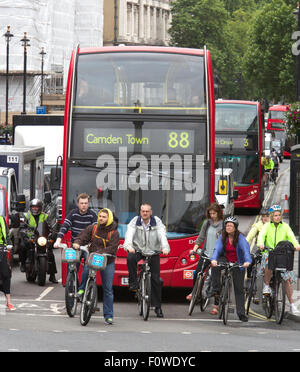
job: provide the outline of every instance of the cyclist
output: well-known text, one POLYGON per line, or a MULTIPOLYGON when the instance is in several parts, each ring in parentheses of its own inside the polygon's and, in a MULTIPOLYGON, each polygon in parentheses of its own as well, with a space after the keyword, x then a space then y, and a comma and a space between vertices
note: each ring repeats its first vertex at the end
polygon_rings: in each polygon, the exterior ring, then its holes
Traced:
POLYGON ((73 243, 75 239, 79 234, 82 231, 88 226, 93 224, 97 222, 97 215, 93 210, 89 208, 89 195, 85 193, 80 193, 77 198, 77 207, 71 211, 66 217, 64 222, 59 231, 56 242, 53 247, 58 248, 65 234, 71 229, 71 243, 73 243))
MULTIPOLYGON (((265 246, 269 248, 274 249, 279 242, 288 240, 292 243, 296 250, 300 250, 300 246, 292 230, 288 224, 282 221, 282 208, 278 205, 274 205, 269 209, 271 221, 264 225, 263 229, 259 234, 257 243, 261 250, 264 250, 265 246)), ((286 292, 288 299, 290 303, 290 310, 293 314, 298 313, 297 307, 295 305, 292 298, 293 293, 292 284, 295 280, 294 271, 288 271, 281 274, 286 283, 286 292)), ((260 274, 264 274, 264 281, 263 294, 268 295, 271 293, 270 282, 273 272, 268 269, 268 252, 264 252, 263 254, 260 274)))
POLYGON ((249 244, 250 246, 251 244, 252 240, 257 238, 264 225, 269 222, 269 213, 268 208, 262 208, 260 212, 261 219, 257 222, 253 224, 246 238, 249 244))
MULTIPOLYGON (((82 246, 89 244, 89 252, 106 253, 115 256, 119 245, 119 238, 118 225, 114 218, 113 214, 110 209, 104 208, 99 211, 97 224, 90 225, 77 236, 73 244, 74 249, 78 249, 82 246)), ((108 324, 113 324, 113 279, 115 271, 115 257, 107 256, 107 265, 105 269, 100 272, 102 282, 103 296, 103 311, 105 322, 108 324)), ((83 271, 78 294, 83 295, 88 278, 89 269, 87 265, 85 265, 83 271)))
MULTIPOLYGON (((198 248, 203 244, 202 253, 209 257, 211 257, 217 240, 221 233, 223 226, 223 211, 220 205, 216 203, 212 203, 206 210, 206 219, 202 225, 199 235, 195 242, 192 252, 197 252, 198 248)), ((203 265, 203 258, 200 257, 194 276, 193 285, 195 285, 196 280, 197 276, 203 265)), ((190 301, 192 297, 192 293, 186 296, 186 300, 190 301)))
POLYGON ((137 263, 142 259, 143 254, 152 255, 149 265, 151 272, 151 300, 152 306, 154 306, 157 317, 162 318, 163 314, 161 307, 161 293, 160 270, 160 255, 161 251, 166 256, 170 251, 170 249, 166 235, 166 230, 161 220, 157 217, 152 215, 152 208, 150 204, 145 203, 140 206, 140 215, 133 218, 128 225, 125 237, 124 248, 128 253, 127 258, 127 263, 129 274, 129 290, 135 292, 137 289, 137 263))
MULTIPOLYGON (((93 224, 97 222, 97 215, 93 210, 89 208, 89 195, 85 193, 80 193, 77 198, 77 207, 70 211, 61 227, 54 245, 55 249, 59 247, 63 237, 71 229, 71 243, 73 243, 76 237, 88 226, 93 224)), ((86 252, 82 252, 81 254, 80 261, 83 257, 84 261, 86 257, 86 252)), ((77 273, 79 270, 80 264, 77 264, 77 273)))
POLYGON ((264 171, 264 177, 263 175, 264 180, 264 184, 266 187, 267 183, 267 180, 268 174, 272 175, 272 172, 274 168, 274 163, 270 156, 266 156, 264 163, 263 161, 264 171))
POLYGON ((272 151, 271 158, 274 163, 274 168, 272 172, 272 178, 275 184, 276 184, 276 180, 278 176, 278 172, 280 168, 280 160, 277 153, 273 147, 272 151))
MULTIPOLYGON (((32 244, 31 240, 34 235, 34 231, 39 228, 37 227, 42 224, 43 234, 46 238, 52 233, 51 228, 48 222, 48 214, 43 212, 43 203, 38 199, 33 199, 30 203, 29 211, 26 213, 24 213, 24 225, 21 230, 21 234, 23 239, 21 239, 20 250, 19 254, 21 263, 21 272, 25 272, 25 265, 27 258, 27 253, 33 243, 32 244)), ((49 281, 56 284, 58 283, 55 276, 57 272, 55 257, 53 251, 53 245, 49 244, 47 253, 48 265, 48 273, 50 274, 49 281)))
POLYGON ((222 230, 222 234, 217 240, 213 254, 211 258, 212 270, 212 284, 215 295, 220 293, 220 285, 221 267, 218 267, 218 262, 230 262, 234 263, 237 262, 244 267, 242 268, 234 268, 232 272, 236 303, 236 308, 239 319, 244 322, 249 321, 245 313, 244 288, 244 268, 248 268, 252 261, 249 244, 243 234, 238 229, 239 222, 233 215, 224 219, 224 229, 222 230))

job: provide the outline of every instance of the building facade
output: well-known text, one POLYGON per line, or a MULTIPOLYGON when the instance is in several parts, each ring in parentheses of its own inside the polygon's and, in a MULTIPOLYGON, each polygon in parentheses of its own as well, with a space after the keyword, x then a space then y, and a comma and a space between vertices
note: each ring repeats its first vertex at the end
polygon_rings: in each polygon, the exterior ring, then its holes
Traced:
POLYGON ((170 39, 168 32, 171 22, 170 0, 104 0, 104 18, 103 45, 116 45, 120 44, 131 45, 147 45, 168 46, 170 39))
POLYGON ((36 108, 40 103, 41 81, 41 50, 43 46, 46 53, 44 57, 44 68, 45 78, 44 83, 45 93, 63 94, 66 84, 71 53, 78 43, 82 46, 102 46, 103 36, 103 0, 20 0, 7 0, 0 2, 0 111, 1 124, 5 116, 6 90, 6 41, 4 35, 9 24, 12 35, 9 45, 9 96, 8 100, 10 117, 9 122, 11 122, 11 114, 22 112, 23 93, 24 49, 20 40, 24 37, 24 31, 30 41, 27 50, 27 66, 26 113, 35 112, 36 108))

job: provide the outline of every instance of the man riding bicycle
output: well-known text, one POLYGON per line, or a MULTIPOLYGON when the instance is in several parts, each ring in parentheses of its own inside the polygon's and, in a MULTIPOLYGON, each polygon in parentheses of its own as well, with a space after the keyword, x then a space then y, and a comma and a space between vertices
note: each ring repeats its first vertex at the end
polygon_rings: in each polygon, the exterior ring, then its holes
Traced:
MULTIPOLYGON (((262 251, 267 247, 274 250, 279 242, 287 240, 292 243, 296 250, 300 250, 300 246, 292 230, 288 224, 282 221, 282 208, 278 205, 273 205, 269 210, 271 221, 265 224, 263 228, 259 234, 257 244, 262 251)), ((261 265, 262 271, 264 274, 264 282, 263 295, 271 295, 270 281, 272 277, 273 271, 268 269, 268 263, 269 253, 264 251, 261 265)), ((293 301, 292 297, 293 293, 292 284, 295 280, 294 271, 288 271, 282 274, 284 279, 286 283, 286 291, 288 299, 290 303, 290 311, 294 314, 299 313, 293 301)))
POLYGON ((274 163, 270 156, 266 156, 266 157, 263 163, 262 164, 264 167, 264 177, 263 175, 264 182, 265 187, 267 184, 267 178, 269 173, 271 177, 274 167, 274 163))
POLYGON ((132 292, 137 290, 137 264, 142 258, 144 254, 152 256, 149 264, 151 272, 151 302, 155 309, 157 317, 163 318, 163 313, 161 307, 161 293, 160 270, 160 255, 161 251, 166 256, 170 251, 170 249, 166 235, 166 230, 161 220, 157 217, 152 215, 152 206, 146 203, 141 205, 140 210, 140 215, 133 218, 129 223, 125 237, 124 248, 128 253, 127 260, 129 275, 129 288, 132 292))

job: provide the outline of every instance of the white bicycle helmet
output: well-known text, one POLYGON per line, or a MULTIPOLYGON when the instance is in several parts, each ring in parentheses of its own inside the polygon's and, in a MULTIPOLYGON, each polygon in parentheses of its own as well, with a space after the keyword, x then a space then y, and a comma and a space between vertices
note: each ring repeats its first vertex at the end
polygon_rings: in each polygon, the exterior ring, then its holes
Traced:
POLYGON ((232 216, 227 217, 224 221, 224 226, 226 226, 226 224, 230 222, 234 224, 237 229, 239 225, 239 223, 236 217, 232 216))
POLYGON ((269 208, 269 213, 273 213, 279 211, 277 212, 282 212, 282 209, 280 205, 274 205, 269 208))

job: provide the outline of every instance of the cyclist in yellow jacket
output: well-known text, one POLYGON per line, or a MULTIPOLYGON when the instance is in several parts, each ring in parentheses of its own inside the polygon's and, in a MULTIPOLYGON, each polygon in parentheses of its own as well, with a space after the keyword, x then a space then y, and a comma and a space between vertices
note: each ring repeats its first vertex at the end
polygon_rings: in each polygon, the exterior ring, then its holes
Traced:
MULTIPOLYGON (((282 208, 278 205, 274 205, 269 209, 271 220, 269 223, 265 224, 262 230, 259 234, 257 244, 263 252, 265 247, 269 248, 274 249, 279 242, 287 240, 292 243, 296 250, 300 250, 300 246, 292 230, 288 224, 282 221, 282 208)), ((290 309, 293 314, 298 313, 297 307, 294 305, 292 297, 293 293, 292 284, 295 280, 294 271, 287 271, 281 275, 286 282, 286 292, 288 299, 290 303, 290 309)), ((272 292, 269 284, 272 277, 272 271, 268 269, 268 261, 269 253, 264 251, 261 265, 262 271, 264 274, 264 283, 263 294, 268 295, 272 292)))

